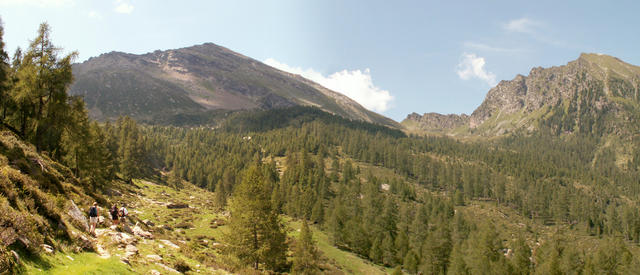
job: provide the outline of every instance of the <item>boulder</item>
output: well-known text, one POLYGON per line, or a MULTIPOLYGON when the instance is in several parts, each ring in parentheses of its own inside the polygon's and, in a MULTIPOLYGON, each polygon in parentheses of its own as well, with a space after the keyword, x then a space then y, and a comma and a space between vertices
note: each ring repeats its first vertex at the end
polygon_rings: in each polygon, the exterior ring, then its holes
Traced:
POLYGON ((19 265, 20 265, 21 261, 20 263, 20 257, 18 253, 16 251, 12 250, 10 251, 14 258, 16 264, 19 265))
POLYGON ((177 245, 168 240, 159 240, 167 246, 175 249, 179 249, 180 247, 177 245))
POLYGON ((165 206, 169 209, 178 209, 189 208, 189 205, 185 203, 170 203, 165 206))
POLYGON ((161 273, 159 271, 155 270, 150 270, 150 274, 153 275, 161 275, 161 273))
POLYGON ((143 223, 150 227, 152 227, 156 225, 151 221, 146 219, 142 221, 143 223))
POLYGON ((125 258, 129 258, 132 256, 137 255, 139 250, 138 249, 135 245, 131 244, 128 244, 125 248, 125 258))
POLYGON ((89 230, 89 227, 87 219, 84 214, 77 206, 73 201, 74 200, 70 200, 70 205, 67 213, 70 217, 73 223, 78 227, 86 232, 90 231, 89 230))
POLYGON ((54 251, 53 247, 50 247, 52 246, 46 244, 42 244, 42 247, 45 252, 49 254, 53 253, 54 251))
POLYGON ((152 253, 152 255, 148 255, 145 257, 151 261, 156 262, 162 261, 162 257, 158 255, 153 255, 152 253))
POLYGON ((136 224, 132 230, 134 235, 139 236, 146 239, 153 239, 153 235, 149 232, 144 230, 138 226, 136 224))

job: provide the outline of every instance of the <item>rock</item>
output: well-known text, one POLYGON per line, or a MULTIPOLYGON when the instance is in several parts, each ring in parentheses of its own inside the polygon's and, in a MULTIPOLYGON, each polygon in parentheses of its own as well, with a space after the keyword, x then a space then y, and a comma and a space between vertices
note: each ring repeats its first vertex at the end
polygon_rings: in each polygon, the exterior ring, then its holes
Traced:
POLYGON ((125 222, 123 222, 121 227, 123 231, 129 234, 134 234, 134 233, 130 226, 125 222))
POLYGON ((153 275, 161 275, 161 273, 156 270, 150 270, 150 274, 153 275))
POLYGON ((153 235, 149 232, 144 230, 138 226, 136 225, 132 230, 134 235, 135 235, 148 239, 153 239, 153 235))
POLYGON ((112 241, 117 244, 121 244, 121 245, 125 246, 129 244, 133 244, 136 243, 136 239, 133 236, 123 232, 117 232, 112 235, 112 241))
POLYGON ((46 244, 42 244, 42 247, 45 252, 50 254, 54 252, 53 246, 52 248, 51 246, 46 244))
POLYGON ((150 260, 155 262, 162 261, 162 257, 161 256, 152 254, 153 255, 147 255, 146 258, 150 260))
POLYGON ((79 241, 79 244, 82 251, 95 251, 95 249, 91 240, 82 234, 81 233, 78 237, 79 241))
POLYGON ((180 272, 163 264, 161 263, 156 263, 157 265, 162 267, 168 271, 170 272, 182 274, 180 272))
POLYGON ((11 251, 11 252, 17 265, 20 265, 20 257, 18 253, 16 251, 12 250, 11 251))
POLYGON ((170 203, 165 206, 169 209, 178 209, 189 208, 189 205, 185 203, 170 203))
POLYGON ((142 221, 144 224, 150 227, 155 226, 155 224, 151 221, 146 219, 142 221))
POLYGON ((89 227, 88 222, 82 211, 76 205, 73 200, 70 200, 70 204, 69 209, 67 213, 71 218, 73 223, 81 229, 88 232, 89 231, 89 227))
POLYGON ((164 230, 170 231, 174 229, 173 228, 167 225, 160 225, 156 227, 163 229, 164 230))
POLYGON ((177 245, 168 240, 159 240, 167 246, 175 249, 179 249, 180 247, 177 245))
POLYGON ((127 257, 138 254, 139 250, 138 249, 135 245, 131 244, 127 244, 125 248, 125 257, 127 257))
POLYGON ((68 255, 66 256, 69 260, 74 261, 74 257, 73 259, 72 257, 68 255))
POLYGON ((123 262, 125 264, 130 266, 131 265, 129 259, 127 258, 121 258, 121 262, 123 262))

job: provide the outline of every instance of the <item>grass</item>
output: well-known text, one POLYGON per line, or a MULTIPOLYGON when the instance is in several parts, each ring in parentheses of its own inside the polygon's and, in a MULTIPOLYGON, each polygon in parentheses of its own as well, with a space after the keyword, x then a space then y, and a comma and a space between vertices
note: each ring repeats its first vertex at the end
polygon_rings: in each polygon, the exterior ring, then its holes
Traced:
MULTIPOLYGON (((354 254, 337 248, 332 245, 328 235, 321 231, 316 226, 311 226, 310 229, 311 229, 319 251, 335 266, 346 273, 351 274, 387 274, 392 273, 393 269, 381 267, 372 263, 365 259, 361 258, 354 254)), ((296 238, 298 237, 302 222, 289 220, 287 224, 292 230, 289 236, 296 238)))
POLYGON ((94 253, 68 254, 58 253, 54 255, 46 255, 36 258, 24 259, 24 274, 70 275, 79 274, 137 274, 125 264, 119 261, 118 257, 112 257, 108 259, 103 259, 94 253))

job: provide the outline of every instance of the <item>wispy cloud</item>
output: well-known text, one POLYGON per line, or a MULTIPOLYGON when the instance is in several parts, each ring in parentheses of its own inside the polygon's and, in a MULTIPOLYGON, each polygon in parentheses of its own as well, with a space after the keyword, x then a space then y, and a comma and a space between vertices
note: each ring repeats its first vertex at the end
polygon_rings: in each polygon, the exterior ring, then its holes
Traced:
POLYGON ((310 68, 304 69, 297 67, 293 67, 278 61, 272 58, 268 58, 264 63, 281 70, 291 73, 300 75, 317 83, 327 88, 341 93, 356 101, 366 108, 372 110, 382 112, 388 110, 394 98, 389 91, 380 88, 374 85, 369 69, 362 70, 343 70, 326 76, 310 68))
POLYGON ((542 22, 525 17, 520 18, 512 20, 504 24, 503 25, 503 29, 513 32, 528 33, 535 33, 538 27, 544 26, 542 22))
POLYGON ((490 86, 496 86, 496 78, 495 74, 486 70, 485 65, 485 59, 482 57, 480 57, 473 53, 464 53, 461 57, 459 64, 457 66, 457 73, 460 78, 464 80, 468 80, 474 78, 482 80, 490 86))
POLYGON ((467 41, 467 42, 462 43, 464 47, 476 50, 484 51, 488 51, 502 53, 518 53, 527 51, 526 49, 520 48, 510 48, 494 46, 486 44, 467 41))
POLYGON ((116 6, 114 10, 116 11, 114 12, 125 14, 129 14, 133 12, 134 8, 134 6, 127 0, 116 0, 115 3, 116 6))
POLYGON ((0 5, 20 5, 40 7, 58 7, 71 5, 75 4, 75 0, 0 0, 0 5))

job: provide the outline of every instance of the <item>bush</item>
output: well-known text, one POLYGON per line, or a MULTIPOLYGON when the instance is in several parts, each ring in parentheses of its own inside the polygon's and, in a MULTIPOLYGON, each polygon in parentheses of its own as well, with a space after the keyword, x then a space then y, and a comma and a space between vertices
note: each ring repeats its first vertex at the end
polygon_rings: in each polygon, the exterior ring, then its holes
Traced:
POLYGON ((174 264, 174 268, 178 271, 182 273, 185 273, 191 270, 191 268, 184 260, 180 259, 174 264))

